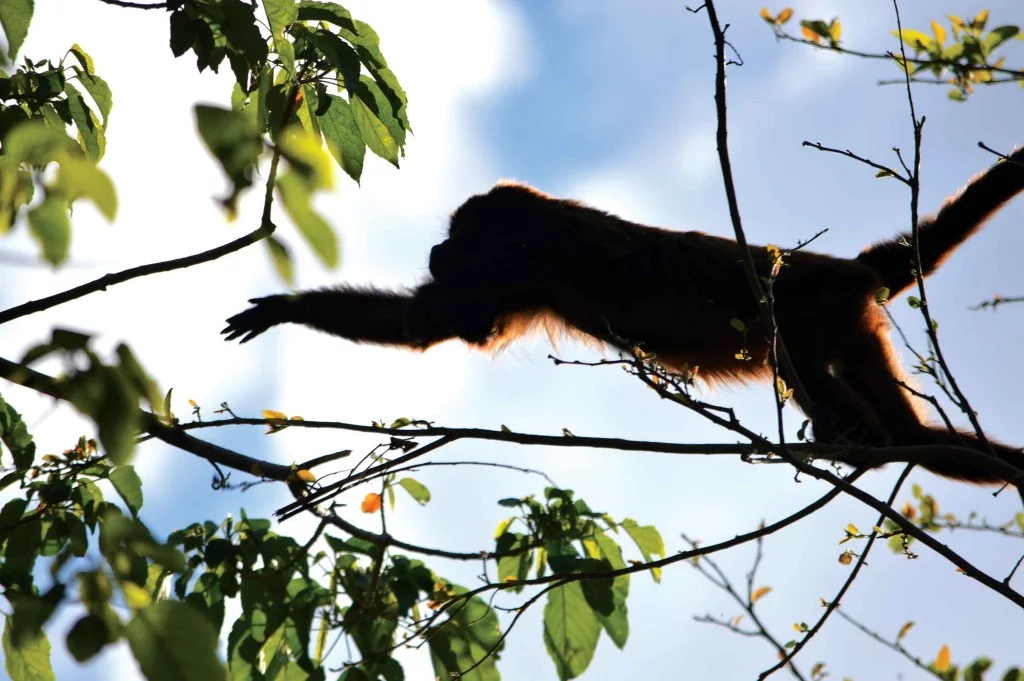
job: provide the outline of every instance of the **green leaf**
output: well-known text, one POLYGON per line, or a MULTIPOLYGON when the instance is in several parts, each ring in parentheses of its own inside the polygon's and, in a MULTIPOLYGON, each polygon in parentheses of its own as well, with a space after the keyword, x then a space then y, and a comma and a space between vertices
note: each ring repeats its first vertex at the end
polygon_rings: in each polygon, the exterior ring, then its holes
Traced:
POLYGON ((56 194, 51 194, 40 204, 31 209, 28 213, 29 226, 32 235, 41 246, 44 259, 56 266, 63 262, 67 256, 70 244, 71 234, 67 201, 62 197, 56 194))
POLYGON ((1008 25, 995 28, 986 36, 983 43, 986 53, 989 53, 1004 42, 1016 36, 1020 33, 1019 27, 1012 25, 1008 25))
POLYGON ((117 209, 117 198, 114 186, 109 177, 92 162, 83 158, 63 158, 60 163, 60 171, 57 181, 57 186, 71 202, 82 196, 90 199, 109 222, 114 219, 117 209))
POLYGON ((423 505, 429 502, 431 498, 430 492, 425 486, 415 479, 406 477, 398 480, 398 484, 404 488, 414 500, 423 505))
POLYGON ((138 396, 116 368, 94 364, 89 370, 75 374, 66 382, 64 395, 80 412, 94 420, 97 426, 99 439, 111 463, 120 464, 127 462, 133 451, 139 418, 138 407, 138 396))
POLYGON ((44 633, 40 631, 37 636, 22 642, 20 646, 15 646, 12 637, 12 619, 9 615, 6 619, 2 639, 5 661, 5 667, 11 681, 51 681, 55 678, 50 662, 50 644, 44 633))
POLYGON ((56 159, 66 157, 69 153, 80 152, 78 145, 64 133, 62 123, 60 130, 52 129, 45 123, 37 119, 18 125, 12 129, 4 140, 4 154, 15 163, 25 163, 38 166, 42 166, 56 159))
POLYGON ((356 30, 350 13, 342 6, 332 2, 321 2, 314 0, 301 0, 298 4, 298 20, 312 22, 327 22, 354 32, 356 30))
POLYGON ((282 62, 289 74, 294 74, 294 48, 284 35, 284 30, 298 19, 298 9, 294 0, 261 0, 270 25, 271 32, 275 47, 282 62))
POLYGON ((964 681, 983 681, 983 677, 986 671, 992 666, 993 662, 989 657, 978 657, 962 670, 963 678, 964 681))
POLYGON ((90 75, 95 75, 95 67, 93 59, 91 57, 79 44, 76 43, 72 45, 69 51, 78 61, 86 73, 90 75))
MULTIPOLYGON (((533 564, 534 551, 530 547, 530 538, 518 533, 513 533, 502 531, 496 539, 496 552, 500 553, 518 551, 518 555, 503 556, 497 560, 498 581, 504 583, 511 581, 519 581, 527 579, 533 564)), ((523 586, 510 589, 515 593, 522 592, 523 586)), ((510 523, 515 519, 510 519, 506 522, 510 523)))
POLYGON ((311 206, 311 196, 304 181, 295 172, 287 172, 278 179, 277 187, 286 211, 315 253, 326 266, 332 268, 337 266, 339 259, 339 247, 336 235, 330 226, 311 206))
POLYGON ((139 611, 125 629, 124 635, 145 677, 150 681, 224 681, 227 672, 217 657, 217 636, 206 618, 191 606, 175 601, 161 600, 139 611))
POLYGON ((72 554, 78 557, 82 557, 86 554, 88 547, 88 537, 85 525, 82 519, 73 513, 69 513, 64 517, 67 524, 67 529, 69 544, 72 554))
POLYGON ((921 31, 910 29, 903 29, 902 32, 894 29, 891 33, 895 36, 901 38, 902 42, 916 52, 939 50, 939 46, 934 39, 921 31))
POLYGON ((78 131, 79 142, 90 158, 97 162, 102 157, 105 151, 105 135, 101 126, 97 124, 95 117, 81 94, 70 82, 66 82, 64 88, 67 95, 67 100, 71 117, 78 131))
POLYGON ((194 45, 196 39, 198 19, 192 19, 182 8, 170 14, 170 47, 174 57, 180 57, 194 45))
POLYGON ((910 307, 914 309, 919 309, 922 305, 922 301, 918 298, 914 296, 908 296, 907 302, 910 307))
POLYGON ((308 36, 313 45, 322 53, 342 78, 345 89, 354 94, 358 88, 360 77, 360 57, 354 48, 337 35, 326 30, 313 28, 309 30, 308 36))
POLYGON ((350 104, 341 97, 329 95, 330 104, 323 115, 319 117, 320 126, 327 144, 328 149, 341 168, 353 179, 359 182, 363 167, 366 145, 362 139, 361 132, 356 123, 350 104))
POLYGON ((112 106, 112 94, 109 85, 99 76, 76 69, 80 82, 93 99, 99 110, 102 120, 102 127, 106 130, 108 119, 112 106))
POLYGON ((142 482, 132 465, 124 464, 113 469, 109 475, 109 479, 118 495, 122 498, 129 509, 133 517, 138 517, 138 512, 143 504, 142 482))
POLYGON ((118 370, 124 380, 138 398, 144 399, 149 405, 153 411, 158 411, 162 403, 161 394, 154 381, 150 378, 127 344, 121 343, 115 349, 115 353, 118 359, 118 370))
POLYGON ((302 176, 310 190, 322 188, 330 188, 333 184, 333 176, 332 165, 329 158, 324 152, 318 136, 313 135, 293 126, 282 135, 279 144, 279 149, 284 157, 289 161, 292 169, 302 176))
MULTIPOLYGON (((664 559, 665 553, 664 542, 656 528, 652 526, 639 526, 634 519, 626 519, 622 521, 621 525, 637 546, 644 558, 645 562, 649 562, 656 557, 664 559)), ((656 582, 660 581, 661 568, 652 568, 652 576, 656 582)))
POLYGON ((238 197, 243 190, 251 185, 256 163, 262 150, 262 140, 251 121, 246 115, 223 108, 204 105, 196 105, 195 110, 197 128, 206 146, 218 161, 232 184, 232 192, 221 201, 233 216, 238 197))
POLYGON ((30 516, 24 521, 14 527, 9 533, 4 550, 4 562, 0 569, 0 580, 6 585, 31 578, 31 574, 42 545, 42 523, 38 516, 30 516))
MULTIPOLYGON (((448 610, 449 618, 443 625, 434 630, 428 641, 435 678, 449 679, 482 660, 480 664, 469 673, 461 674, 458 678, 467 681, 501 681, 496 665, 503 646, 497 615, 480 597, 474 597, 468 601, 455 605, 448 610)), ((466 591, 462 586, 452 585, 451 589, 457 594, 462 594, 466 591)))
POLYGON ((275 237, 270 235, 265 241, 268 252, 271 257, 275 270, 281 278, 284 283, 291 285, 294 281, 293 265, 290 253, 284 243, 275 237))
POLYGON ((84 662, 95 656, 106 645, 116 640, 104 618, 94 614, 87 614, 78 620, 67 635, 66 641, 68 650, 78 662, 84 662))
MULTIPOLYGON (((613 609, 610 613, 594 612, 602 626, 615 645, 620 649, 624 647, 628 639, 629 631, 627 601, 630 584, 630 574, 615 577, 612 582, 613 609)), ((594 539, 598 548, 598 556, 606 560, 611 568, 616 570, 626 568, 619 545, 603 532, 599 532, 594 535, 594 539)))
POLYGON ((3 0, 0 4, 0 27, 3 28, 8 46, 7 54, 11 61, 15 59, 27 35, 29 26, 33 15, 34 0, 3 0))
MULTIPOLYGON (((33 439, 19 413, 0 396, 0 440, 12 454, 15 466, 21 472, 31 467, 34 462, 36 447, 33 439)), ((2 514, 0 514, 0 528, 2 528, 2 514)))
POLYGON ((599 638, 601 626, 595 613, 585 598, 579 582, 571 582, 549 592, 544 612, 544 639, 546 648, 555 665, 559 679, 564 680, 578 677, 586 670, 592 660, 599 638))
POLYGON ((392 114, 390 105, 377 85, 373 81, 363 77, 356 95, 350 98, 350 102, 354 120, 362 138, 371 151, 398 167, 401 146, 404 142, 404 132, 392 114))

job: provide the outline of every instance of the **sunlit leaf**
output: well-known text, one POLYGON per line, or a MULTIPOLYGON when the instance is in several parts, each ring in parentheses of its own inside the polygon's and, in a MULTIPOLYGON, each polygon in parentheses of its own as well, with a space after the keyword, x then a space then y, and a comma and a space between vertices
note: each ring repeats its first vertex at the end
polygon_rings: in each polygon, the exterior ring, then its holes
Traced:
POLYGON ((30 232, 42 249, 43 257, 54 266, 58 265, 66 259, 70 245, 71 235, 70 223, 68 215, 68 205, 65 199, 58 195, 50 195, 41 203, 31 209, 28 213, 30 232))
POLYGON ((68 157, 61 160, 59 173, 56 185, 65 195, 70 202, 82 196, 90 199, 103 215, 109 220, 113 220, 117 210, 117 198, 115 188, 109 177, 92 162, 84 158, 68 157))
POLYGON ((934 668, 940 673, 948 670, 950 665, 951 655, 948 645, 944 644, 940 649, 933 663, 934 668))
POLYGON ((0 24, 5 34, 8 48, 7 55, 13 61, 16 57, 27 35, 29 26, 32 18, 34 6, 34 0, 1 0, 0 5, 0 24))
POLYGON ((830 23, 829 28, 829 36, 833 44, 838 43, 840 40, 842 32, 841 23, 837 18, 830 23))
POLYGON ((12 628, 12 616, 6 616, 2 640, 5 662, 5 667, 11 681, 53 681, 55 677, 50 662, 50 645, 45 633, 41 632, 16 646, 13 641, 12 628))
POLYGON ((106 142, 103 130, 82 95, 70 82, 66 82, 64 88, 67 95, 67 102, 71 117, 75 124, 82 147, 93 161, 97 161, 104 155, 106 142))
POLYGON ((337 266, 341 254, 336 234, 327 222, 312 208, 310 194, 306 184, 296 173, 290 172, 280 176, 277 184, 280 197, 287 212, 304 238, 325 266, 332 268, 337 266))
POLYGON ((363 500, 360 507, 362 512, 369 514, 378 512, 380 510, 382 501, 380 494, 374 493, 368 493, 363 500))
POLYGON ((207 618, 194 608, 181 602, 161 600, 139 611, 125 628, 124 634, 144 676, 150 681, 220 681, 226 677, 226 671, 217 656, 217 637, 207 618))
POLYGON ((349 103, 340 97, 331 95, 329 106, 323 115, 319 117, 320 124, 328 149, 337 162, 348 175, 358 182, 362 172, 366 146, 349 103))
POLYGON ((1020 33, 1019 27, 1011 25, 996 27, 985 38, 983 42, 986 52, 990 52, 1000 45, 1004 42, 1016 36, 1020 33))
MULTIPOLYGON (((429 678, 446 679, 458 678, 465 681, 500 681, 501 677, 495 665, 503 647, 497 614, 485 601, 477 596, 448 610, 449 619, 433 631, 428 641, 434 673, 429 678), (464 672, 476 664, 472 671, 464 672)), ((466 589, 457 585, 451 585, 444 590, 452 597, 465 593, 466 589)), ((386 677, 388 681, 400 681, 401 677, 386 677)))
POLYGON ((262 149, 262 140, 251 120, 245 114, 218 107, 203 105, 196 105, 195 110, 197 128, 206 146, 218 161, 232 185, 232 192, 222 200, 230 212, 234 213, 238 196, 246 188, 251 186, 256 164, 262 149))
POLYGON ((415 479, 406 477, 398 480, 398 484, 404 488, 414 500, 421 504, 425 504, 429 502, 431 498, 429 490, 421 483, 415 479))
POLYGON ((294 273, 292 259, 289 251, 283 242, 272 235, 265 240, 266 247, 276 271, 284 283, 291 285, 294 281, 294 273))
MULTIPOLYGON (((655 526, 639 526, 635 520, 628 518, 622 521, 621 526, 633 540, 643 555, 645 562, 651 562, 655 557, 664 558, 665 554, 664 542, 655 526)), ((655 582, 660 581, 661 568, 653 568, 651 572, 655 582)))
POLYGON ((768 594, 772 589, 770 586, 762 586, 752 592, 750 599, 751 603, 755 603, 764 596, 768 594))
POLYGON ((269 21, 274 44, 286 70, 290 73, 294 73, 294 49, 289 40, 284 34, 284 30, 298 19, 298 8, 294 0, 261 0, 269 21))
POLYGON ((142 482, 132 465, 126 464, 114 468, 109 475, 109 479, 115 490, 125 503, 132 515, 136 518, 143 504, 142 482))
POLYGON ((571 582, 549 592, 544 612, 544 642, 549 655, 554 662, 559 679, 564 680, 578 677, 587 669, 593 658, 602 629, 593 609, 587 601, 579 582, 571 582))

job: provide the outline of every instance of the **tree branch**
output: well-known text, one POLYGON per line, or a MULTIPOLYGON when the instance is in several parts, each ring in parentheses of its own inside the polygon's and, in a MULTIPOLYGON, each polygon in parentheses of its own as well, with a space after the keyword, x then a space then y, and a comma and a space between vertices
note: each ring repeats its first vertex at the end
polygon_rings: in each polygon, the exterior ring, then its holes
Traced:
POLYGON ((144 276, 186 268, 215 260, 253 244, 272 234, 275 228, 273 224, 268 221, 250 233, 215 248, 196 254, 180 258, 152 263, 127 269, 116 273, 109 273, 92 281, 50 296, 21 304, 0 312, 0 324, 28 315, 37 313, 121 283, 144 276))
MULTIPOLYGON (((216 464, 252 475, 279 481, 290 481, 293 477, 294 473, 291 467, 251 457, 196 438, 175 427, 163 423, 153 414, 140 409, 139 416, 145 430, 159 440, 216 464)), ((0 358, 0 377, 14 383, 60 400, 65 399, 60 386, 55 379, 23 365, 0 358)))

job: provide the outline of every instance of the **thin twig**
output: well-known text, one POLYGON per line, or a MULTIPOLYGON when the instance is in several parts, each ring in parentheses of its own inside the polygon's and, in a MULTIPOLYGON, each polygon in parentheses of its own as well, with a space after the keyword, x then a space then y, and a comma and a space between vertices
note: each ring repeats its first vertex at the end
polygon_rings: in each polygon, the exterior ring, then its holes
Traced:
POLYGON ((890 176, 904 183, 909 185, 909 180, 894 171, 888 167, 865 158, 854 153, 849 149, 843 150, 837 148, 827 147, 818 142, 810 142, 806 140, 802 142, 802 146, 812 147, 821 151, 842 155, 854 159, 890 176))
POLYGON ((164 2, 151 4, 133 2, 125 0, 99 0, 100 2, 111 5, 121 7, 147 10, 152 9, 163 9, 168 7, 168 3, 164 2))
POLYGON ((890 642, 879 635, 878 633, 871 630, 848 614, 843 609, 839 608, 837 614, 858 629, 879 643, 898 653, 918 668, 930 674, 943 681, 947 678, 938 673, 904 648, 898 640, 890 642))
MULTIPOLYGON (((864 548, 849 575, 834 597, 827 605, 825 611, 815 624, 807 631, 805 636, 775 665, 759 675, 759 681, 763 680, 792 660, 804 647, 822 628, 831 615, 839 606, 840 602, 855 580, 867 557, 878 535, 877 531, 873 529, 869 536, 864 548)), ((912 464, 905 467, 894 485, 887 502, 887 507, 891 507, 902 485, 914 467, 912 464)), ((881 526, 887 516, 883 513, 874 527, 881 526)))
MULTIPOLYGON (((770 633, 755 611, 755 602, 753 598, 753 580, 762 556, 763 538, 757 538, 755 560, 747 578, 747 592, 746 597, 741 596, 720 566, 710 557, 704 556, 700 561, 693 563, 694 568, 710 581, 728 594, 743 610, 750 618, 756 628, 756 631, 748 632, 730 623, 720 622, 708 615, 702 621, 719 624, 739 634, 758 636, 769 643, 780 657, 786 657, 786 647, 770 633), (717 581, 701 564, 706 562, 718 576, 717 581)), ((805 678, 791 660, 787 664, 792 674, 801 681, 805 678)), ((697 548, 697 544, 683 533, 682 538, 693 547, 697 548)))

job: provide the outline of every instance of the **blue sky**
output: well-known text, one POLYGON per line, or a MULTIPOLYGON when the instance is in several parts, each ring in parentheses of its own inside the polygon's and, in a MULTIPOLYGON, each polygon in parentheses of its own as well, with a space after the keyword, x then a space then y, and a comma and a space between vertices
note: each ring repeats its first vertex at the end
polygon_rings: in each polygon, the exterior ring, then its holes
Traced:
MULTIPOLYGON (((627 0, 361 2, 345 4, 382 34, 384 52, 408 91, 414 132, 402 170, 370 161, 360 188, 339 174, 337 189, 318 203, 342 236, 342 266, 332 273, 319 268, 289 226, 280 231, 299 257, 299 288, 339 282, 413 285, 425 275, 427 249, 443 237, 447 214, 470 195, 510 176, 653 225, 731 235, 714 147, 712 46, 705 16, 688 14, 682 3, 627 0)), ((551 366, 547 340, 525 341, 494 358, 451 344, 416 354, 350 344, 299 328, 280 328, 243 347, 221 343, 217 331, 248 297, 280 290, 260 249, 251 249, 197 269, 136 281, 4 327, 0 355, 14 358, 58 324, 96 332, 103 348, 126 339, 165 388, 173 385, 179 415, 194 398, 208 415, 223 400, 244 415, 270 408, 311 418, 364 422, 410 416, 449 425, 508 426, 518 431, 728 443, 736 438, 668 405, 616 370, 551 366)), ((90 51, 116 97, 103 165, 117 184, 122 207, 112 227, 85 206, 76 210, 72 261, 58 271, 4 265, 0 306, 7 307, 131 265, 196 252, 233 238, 258 222, 259 197, 250 196, 235 224, 226 224, 210 196, 221 194, 224 181, 192 131, 191 107, 197 102, 227 102, 231 74, 197 74, 189 58, 173 60, 166 46, 166 16, 69 0, 42 0, 24 51, 34 59, 59 56, 75 41, 90 51)), ((845 256, 909 226, 907 192, 852 161, 800 147, 802 140, 820 141, 893 164, 892 147, 913 148, 904 90, 874 83, 897 74, 896 67, 776 43, 751 2, 722 2, 719 10, 746 65, 730 72, 731 148, 745 226, 751 242, 793 245, 828 227, 815 249, 845 256)), ((749 466, 731 458, 569 451, 460 442, 437 460, 479 459, 542 468, 602 511, 658 526, 670 552, 683 548, 680 531, 710 544, 794 511, 825 490, 811 480, 796 482, 787 467, 749 466)), ((1022 443, 1018 343, 1024 307, 979 314, 966 308, 994 294, 1024 293, 1019 265, 1024 201, 1017 201, 957 253, 928 284, 947 357, 991 436, 1022 443)), ((999 669, 1020 662, 1019 611, 924 550, 915 562, 878 550, 844 602, 852 614, 890 636, 908 619, 918 622, 905 644, 926 659, 947 642, 958 662, 989 653, 999 669)), ((661 586, 642 576, 633 580, 630 641, 623 652, 603 640, 587 678, 750 678, 775 661, 769 647, 690 620, 693 614, 734 615, 736 609, 685 564, 666 570, 661 586)), ((963 105, 947 101, 944 88, 918 87, 915 102, 926 116, 922 208, 929 210, 993 160, 975 142, 1006 150, 1022 142, 1019 122, 1024 94, 1017 86, 987 89, 963 105)), ((785 641, 795 621, 813 621, 848 572, 836 561, 847 522, 870 528, 876 516, 855 502, 840 500, 807 522, 768 539, 760 582, 775 589, 761 603, 763 617, 785 641)), ((503 513, 494 501, 541 491, 540 479, 461 467, 420 473, 435 498, 425 509, 402 503, 388 530, 409 541, 459 550, 486 548, 503 513)), ((161 531, 246 508, 250 515, 268 515, 284 498, 267 487, 244 494, 210 492, 207 468, 187 455, 150 443, 135 458, 145 480, 147 518, 161 531)), ((822 659, 835 678, 915 678, 913 669, 836 618, 800 657, 805 666, 822 659)), ((842 18, 846 44, 871 51, 895 48, 891 3, 791 2, 798 17, 842 18)), ((332 450, 373 446, 365 437, 292 431, 270 438, 257 430, 213 433, 218 442, 284 463, 332 450)), ((2 394, 26 414, 44 451, 63 450, 84 428, 72 413, 6 384, 2 394)), ((943 510, 1001 521, 1020 509, 1013 497, 945 482, 921 472, 911 477, 938 496, 943 510)), ((555 677, 540 636, 540 607, 516 627, 500 665, 506 679, 555 677)), ((993 24, 1024 22, 1019 2, 932 1, 902 8, 905 26, 924 28, 929 18, 991 9, 993 24)), ((1001 578, 1010 569, 1019 547, 965 531, 944 540, 1001 578)), ((754 429, 772 432, 774 416, 767 387, 717 389, 709 398, 729 404, 754 429)), ((128 656, 113 651, 69 679, 136 673, 128 656)), ((919 319, 898 299, 893 310, 919 348, 923 343, 919 319)), ((479 566, 432 564, 439 572, 464 583, 474 582, 479 566)), ((742 548, 719 559, 741 581, 752 553, 742 548)), ((36 252, 28 238, 18 234, 0 243, 0 256, 36 252)), ((884 496, 897 470, 867 475, 863 487, 884 496)), ((593 358, 596 352, 564 342, 557 351, 564 358, 593 358)), ((425 658, 409 654, 409 679, 428 678, 425 658)), ((280 530, 303 535, 310 524, 294 519, 280 530)), ((1024 60, 1018 43, 1009 63, 1024 60)), ((789 415, 792 432, 803 419, 789 415)))

